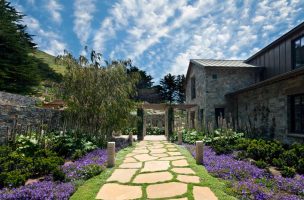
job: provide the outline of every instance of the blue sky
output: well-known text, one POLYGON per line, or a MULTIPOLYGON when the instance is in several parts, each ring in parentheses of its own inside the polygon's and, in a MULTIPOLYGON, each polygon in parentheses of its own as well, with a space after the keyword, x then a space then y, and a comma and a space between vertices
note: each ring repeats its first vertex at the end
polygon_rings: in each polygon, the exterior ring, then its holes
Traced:
POLYGON ((27 15, 23 22, 28 25, 28 31, 34 35, 34 40, 40 49, 54 55, 61 54, 65 49, 77 56, 84 53, 84 45, 103 53, 105 59, 132 59, 135 65, 151 74, 157 81, 167 73, 180 74, 186 73, 189 59, 199 58, 220 59, 245 59, 266 45, 304 20, 304 0, 298 0, 191 0, 112 0, 11 0, 10 2, 20 11, 27 15))

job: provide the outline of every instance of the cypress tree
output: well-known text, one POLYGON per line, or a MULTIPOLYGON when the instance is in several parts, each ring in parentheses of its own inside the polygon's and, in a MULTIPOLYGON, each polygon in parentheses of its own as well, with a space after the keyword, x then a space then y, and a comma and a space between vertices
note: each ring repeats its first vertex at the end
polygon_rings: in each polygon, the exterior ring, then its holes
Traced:
POLYGON ((32 37, 26 31, 26 26, 21 24, 22 20, 24 16, 20 13, 14 8, 5 0, 0 0, 0 90, 9 92, 26 94, 32 92, 32 87, 39 84, 39 72, 37 66, 37 61, 30 55, 34 50, 36 44, 32 41, 32 37))

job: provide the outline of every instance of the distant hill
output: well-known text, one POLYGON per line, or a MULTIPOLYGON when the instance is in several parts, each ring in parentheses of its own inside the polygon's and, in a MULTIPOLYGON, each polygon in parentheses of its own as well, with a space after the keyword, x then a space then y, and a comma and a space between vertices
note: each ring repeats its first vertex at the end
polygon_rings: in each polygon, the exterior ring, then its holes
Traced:
POLYGON ((40 50, 36 50, 34 54, 35 57, 42 60, 44 63, 48 64, 50 68, 51 68, 56 72, 62 75, 64 74, 66 69, 65 66, 56 64, 55 61, 55 57, 47 53, 40 50))

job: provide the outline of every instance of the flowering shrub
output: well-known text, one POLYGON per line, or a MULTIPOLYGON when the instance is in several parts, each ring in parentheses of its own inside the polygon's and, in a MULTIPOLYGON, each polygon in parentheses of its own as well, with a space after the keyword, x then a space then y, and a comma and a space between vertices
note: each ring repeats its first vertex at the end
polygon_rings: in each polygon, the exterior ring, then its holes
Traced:
POLYGON ((13 200, 20 199, 35 200, 39 200, 43 199, 45 200, 58 199, 62 200, 69 199, 69 198, 74 191, 74 186, 70 183, 57 183, 49 181, 41 181, 43 182, 39 182, 24 186, 14 189, 11 190, 7 189, 0 190, 0 199, 3 200, 13 200))
MULTIPOLYGON (((218 155, 209 147, 205 145, 204 152, 204 165, 208 172, 218 177, 223 179, 228 180, 232 183, 233 191, 238 194, 241 199, 248 200, 248 199, 255 200, 281 199, 288 200, 299 200, 304 198, 304 176, 300 176, 295 178, 286 178, 279 176, 273 177, 264 170, 259 168, 255 165, 251 164, 247 161, 243 161, 237 160, 231 155, 218 155)), ((195 145, 185 145, 188 150, 195 156, 195 145)))
MULTIPOLYGON (((86 172, 90 170, 91 171, 92 169, 87 166, 94 165, 100 166, 104 164, 107 159, 107 154, 105 149, 98 149, 89 153, 85 156, 78 160, 72 163, 67 163, 62 166, 62 171, 66 174, 66 178, 71 181, 81 179, 87 179, 91 177, 89 176, 88 176, 86 172)), ((94 171, 99 171, 100 174, 101 170, 96 170, 96 166, 94 171)), ((97 175, 96 172, 95 175, 97 175)))

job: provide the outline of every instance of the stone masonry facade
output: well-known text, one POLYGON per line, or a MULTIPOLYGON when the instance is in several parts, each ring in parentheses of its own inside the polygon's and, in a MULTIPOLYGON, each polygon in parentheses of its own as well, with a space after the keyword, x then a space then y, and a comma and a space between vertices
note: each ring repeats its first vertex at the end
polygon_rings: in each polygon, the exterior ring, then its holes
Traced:
MULTIPOLYGON (((216 124, 215 117, 215 108, 223 108, 227 111, 228 102, 223 94, 226 94, 246 87, 250 85, 255 83, 257 80, 258 69, 251 68, 223 67, 203 67, 193 63, 193 64, 188 72, 188 76, 186 86, 186 104, 195 104, 198 106, 190 111, 195 113, 195 120, 194 124, 195 128, 201 129, 207 126, 208 123, 216 124), (196 97, 192 99, 191 96, 191 84, 190 82, 192 77, 195 77, 196 83, 196 97)), ((191 121, 190 117, 191 113, 188 116, 188 121, 191 121)))
POLYGON ((290 110, 289 106, 290 96, 299 93, 303 92, 304 80, 304 75, 300 75, 250 90, 239 93, 231 96, 230 107, 233 111, 233 115, 236 120, 235 123, 236 129, 245 130, 258 135, 258 137, 263 137, 272 138, 285 142, 283 143, 304 142, 304 138, 303 135, 290 132, 290 110))

